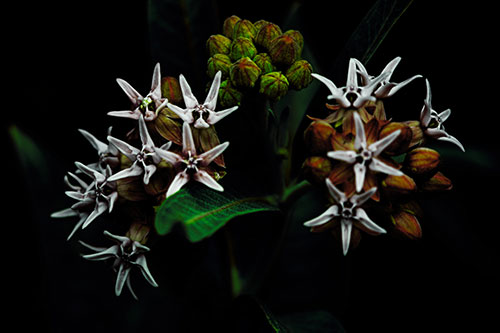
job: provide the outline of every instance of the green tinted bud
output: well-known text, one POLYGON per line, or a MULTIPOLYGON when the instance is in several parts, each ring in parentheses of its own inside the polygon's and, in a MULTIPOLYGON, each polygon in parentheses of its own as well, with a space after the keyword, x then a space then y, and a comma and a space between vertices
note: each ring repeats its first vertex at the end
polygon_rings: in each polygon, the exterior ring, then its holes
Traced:
POLYGON ((288 66, 292 64, 299 58, 300 54, 300 48, 297 42, 293 38, 288 35, 282 34, 284 35, 279 36, 272 40, 269 49, 269 53, 273 61, 277 65, 283 65, 288 66))
POLYGON ((259 20, 253 23, 255 28, 256 28, 256 31, 258 31, 265 25, 269 23, 271 23, 267 21, 262 19, 260 20, 259 20))
POLYGON ((215 35, 213 35, 209 37, 206 43, 206 46, 210 56, 212 56, 216 54, 229 54, 230 50, 231 40, 223 35, 219 34, 215 35))
POLYGON ((207 62, 207 73, 209 77, 213 79, 215 75, 218 71, 222 71, 222 78, 225 78, 229 76, 229 70, 232 64, 230 59, 229 56, 222 54, 215 54, 215 55, 209 58, 207 62))
POLYGON ((287 78, 280 72, 272 72, 267 74, 266 74, 261 77, 260 86, 259 92, 265 95, 269 98, 274 100, 278 100, 287 93, 289 84, 287 78))
POLYGON ((303 35, 297 30, 289 30, 284 33, 284 34, 289 36, 293 38, 297 43, 299 47, 300 50, 299 55, 301 54, 303 49, 304 43, 303 35))
POLYGON ((161 87, 162 97, 167 98, 170 103, 177 104, 181 103, 183 100, 183 98, 179 83, 179 81, 174 77, 164 77, 161 81, 161 87))
POLYGON ((291 88, 298 90, 302 89, 306 87, 311 83, 312 79, 311 72, 312 74, 312 67, 308 61, 304 60, 298 60, 293 63, 287 70, 285 74, 290 84, 291 88))
POLYGON ((238 16, 234 15, 230 16, 231 17, 226 18, 223 24, 223 33, 226 37, 231 38, 233 38, 233 32, 236 22, 240 21, 240 19, 238 16))
POLYGON ((239 60, 232 65, 230 69, 230 78, 232 83, 237 87, 246 87, 250 88, 254 86, 261 73, 261 69, 248 57, 244 57, 239 60))
POLYGON ((232 38, 235 39, 238 37, 244 37, 252 39, 255 37, 256 33, 256 29, 252 22, 248 20, 244 19, 236 22, 234 26, 232 38))
POLYGON ((238 37, 231 43, 230 57, 232 61, 236 61, 241 58, 246 57, 253 58, 257 54, 257 50, 253 43, 252 43, 251 39, 244 37, 238 37))
POLYGON ((227 108, 238 105, 240 104, 242 97, 242 93, 238 90, 231 84, 230 80, 223 80, 220 85, 218 99, 219 103, 222 107, 227 108))
POLYGON ((278 25, 272 23, 268 23, 260 28, 257 33, 255 37, 255 43, 264 47, 267 49, 269 49, 270 44, 273 39, 281 35, 283 33, 278 25))
POLYGON ((255 56, 253 60, 262 71, 261 74, 266 74, 270 72, 275 71, 275 67, 272 62, 271 57, 266 53, 260 53, 255 56))

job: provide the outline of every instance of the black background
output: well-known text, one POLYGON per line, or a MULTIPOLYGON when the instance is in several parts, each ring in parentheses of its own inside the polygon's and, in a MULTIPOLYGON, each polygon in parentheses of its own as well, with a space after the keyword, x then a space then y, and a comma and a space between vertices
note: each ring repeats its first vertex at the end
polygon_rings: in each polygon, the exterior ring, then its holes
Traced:
MULTIPOLYGON (((127 293, 118 298, 112 294, 113 276, 103 272, 105 266, 85 262, 78 257, 81 249, 76 243, 64 241, 70 227, 62 222, 48 220, 47 215, 66 206, 62 177, 65 171, 73 169, 73 160, 91 160, 93 153, 75 129, 84 128, 93 133, 104 133, 112 121, 105 112, 127 107, 128 101, 114 79, 124 78, 140 91, 148 91, 154 63, 162 61, 162 74, 176 76, 181 72, 193 78, 193 88, 200 92, 205 83, 204 68, 169 62, 167 53, 158 60, 152 52, 146 1, 127 2, 107 1, 18 3, 8 11, 4 36, 3 114, 2 131, 5 152, 7 188, 3 219, 4 259, 3 274, 12 278, 4 286, 4 293, 12 294, 7 303, 16 316, 8 317, 18 326, 37 324, 37 331, 57 332, 172 331, 203 331, 204 322, 216 326, 225 319, 213 319, 203 304, 218 304, 208 300, 225 281, 206 281, 199 286, 198 296, 175 303, 170 299, 182 299, 182 291, 151 288, 141 281, 136 289, 141 299, 138 303, 127 293), (51 162, 48 179, 39 179, 36 170, 23 171, 7 133, 11 125, 16 125, 36 141, 51 162), (199 326, 186 322, 200 320, 199 326)), ((454 191, 429 197, 424 203, 427 214, 421 241, 389 241, 382 245, 374 241, 354 252, 348 262, 348 275, 340 288, 346 295, 325 292, 332 301, 332 310, 348 332, 382 331, 387 332, 437 331, 476 332, 488 331, 498 309, 498 245, 499 219, 496 214, 499 181, 497 163, 497 53, 494 47, 498 40, 493 8, 478 2, 433 3, 416 0, 396 24, 367 67, 371 73, 379 71, 396 55, 403 58, 393 79, 402 80, 417 73, 429 79, 433 90, 433 106, 437 111, 451 108, 452 114, 446 124, 448 131, 458 138, 466 148, 466 159, 451 153, 443 167, 446 175, 454 181, 454 191)), ((298 2, 304 24, 300 30, 320 63, 332 61, 370 6, 370 2, 298 2)), ((234 2, 212 1, 205 15, 215 15, 213 30, 204 32, 201 40, 220 31, 224 18, 233 14, 255 21, 262 18, 281 24, 289 4, 269 8, 269 1, 234 2)), ((196 262, 210 245, 192 245, 172 237, 165 249, 177 253, 152 262, 163 267, 162 285, 177 281, 183 270, 169 272, 169 267, 183 267, 183 263, 196 262)), ((393 97, 402 113, 393 115, 396 120, 404 120, 420 111, 425 92, 423 81, 417 81, 393 97)), ((235 311, 233 321, 247 322, 255 310, 235 311)), ((163 41, 170 52, 184 52, 174 39, 163 41)), ((206 60, 205 49, 199 49, 199 59, 206 60)), ((302 286, 295 284, 291 290, 300 290, 302 286)), ((343 78, 333 80, 342 85, 343 78)), ((453 148, 451 144, 437 147, 453 148)))

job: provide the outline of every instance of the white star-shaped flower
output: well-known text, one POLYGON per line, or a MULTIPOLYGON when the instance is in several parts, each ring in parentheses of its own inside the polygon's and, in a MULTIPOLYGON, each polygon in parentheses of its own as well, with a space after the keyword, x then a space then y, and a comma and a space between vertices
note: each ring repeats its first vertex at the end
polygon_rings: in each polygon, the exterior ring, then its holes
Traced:
MULTIPOLYGON (((87 131, 79 128, 79 131, 90 143, 97 151, 99 157, 99 161, 88 165, 91 168, 100 171, 105 171, 108 164, 112 168, 119 166, 119 152, 117 148, 113 144, 109 143, 107 144, 99 140, 93 135, 87 131)), ((112 135, 111 134, 112 127, 109 127, 108 132, 108 136, 112 135)))
POLYGON ((335 200, 336 204, 332 205, 323 213, 317 217, 305 222, 304 225, 308 227, 314 227, 322 225, 331 221, 336 218, 340 219, 343 251, 345 256, 348 252, 351 236, 352 227, 357 225, 363 227, 376 234, 387 233, 384 229, 380 227, 371 220, 366 213, 360 206, 364 203, 376 192, 377 188, 375 187, 361 194, 355 194, 348 198, 344 193, 335 187, 331 181, 327 177, 326 182, 327 188, 332 198, 335 200))
POLYGON ((199 182, 217 191, 223 191, 223 187, 218 182, 212 178, 208 172, 204 170, 208 165, 228 147, 229 142, 222 143, 207 151, 199 155, 197 154, 190 126, 187 122, 184 122, 182 136, 183 140, 181 153, 179 154, 169 151, 162 150, 157 152, 160 156, 175 167, 178 172, 170 185, 166 195, 167 197, 175 193, 185 185, 191 179, 199 182))
POLYGON ((236 110, 238 106, 216 112, 215 110, 218 96, 222 72, 218 71, 215 76, 208 94, 203 104, 200 104, 192 92, 190 87, 185 78, 182 74, 180 75, 179 82, 186 108, 184 109, 170 103, 167 103, 168 107, 180 117, 183 121, 193 125, 196 128, 207 128, 214 124, 236 110), (198 116, 194 116, 197 112, 198 116))
POLYGON ((131 101, 133 109, 132 110, 118 111, 112 111, 108 112, 108 115, 128 118, 138 120, 142 114, 147 122, 155 119, 160 111, 166 106, 168 101, 166 98, 162 98, 161 87, 161 82, 160 65, 158 62, 155 67, 152 80, 151 91, 144 97, 140 94, 125 80, 118 78, 117 82, 131 101))
POLYGON ((114 259, 113 267, 117 275, 115 286, 115 292, 116 296, 120 295, 126 282, 128 288, 135 299, 138 299, 131 286, 130 279, 130 272, 133 267, 138 267, 148 283, 154 287, 159 287, 150 272, 146 262, 145 253, 151 251, 148 247, 127 237, 114 235, 104 230, 105 235, 117 243, 117 244, 108 248, 92 246, 80 241, 82 245, 96 252, 96 253, 81 256, 88 260, 99 261, 101 260, 114 259))
POLYGON ((403 176, 402 172, 386 164, 377 158, 383 151, 388 146, 397 138, 401 131, 397 130, 385 137, 369 145, 367 144, 363 121, 357 112, 353 114, 355 123, 356 133, 354 144, 355 150, 343 150, 331 151, 327 153, 328 157, 346 162, 354 165, 353 168, 355 175, 355 181, 356 191, 359 192, 362 190, 366 173, 368 168, 373 171, 380 172, 390 175, 399 176, 403 176))
POLYGON ((461 150, 465 152, 463 145, 454 137, 450 135, 445 131, 443 123, 447 120, 451 113, 450 108, 440 113, 438 113, 432 109, 431 102, 431 93, 430 84, 428 80, 426 80, 427 93, 423 108, 420 115, 420 123, 424 130, 424 133, 428 136, 438 140, 450 142, 458 146, 461 150))

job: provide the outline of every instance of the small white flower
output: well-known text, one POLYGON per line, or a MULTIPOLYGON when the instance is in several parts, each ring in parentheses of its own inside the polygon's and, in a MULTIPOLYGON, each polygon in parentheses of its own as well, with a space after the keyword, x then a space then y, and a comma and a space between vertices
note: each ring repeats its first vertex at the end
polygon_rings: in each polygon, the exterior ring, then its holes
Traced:
POLYGON ((79 241, 82 245, 96 252, 96 253, 81 256, 88 260, 99 261, 101 260, 114 259, 113 267, 117 275, 115 286, 115 293, 118 297, 121 293, 124 285, 126 282, 128 288, 135 299, 138 299, 131 286, 130 279, 130 272, 133 267, 138 267, 148 283, 154 287, 158 287, 158 286, 149 270, 144 253, 149 252, 149 248, 136 241, 132 241, 130 238, 122 236, 117 236, 112 234, 107 231, 103 231, 105 235, 116 242, 117 244, 107 248, 91 246, 81 241, 79 241))
POLYGON ((143 175, 143 180, 144 184, 148 184, 151 177, 155 172, 159 163, 161 162, 161 157, 157 152, 170 149, 171 141, 158 148, 154 144, 148 132, 145 121, 142 115, 139 116, 139 132, 142 144, 142 148, 140 149, 136 148, 125 142, 114 137, 108 136, 108 141, 114 145, 127 157, 133 162, 131 166, 118 172, 110 177, 109 179, 113 181, 129 177, 139 176, 143 175))
POLYGON ((432 109, 431 102, 431 93, 430 84, 428 80, 426 80, 427 93, 423 108, 420 115, 420 123, 424 130, 424 133, 428 136, 438 140, 450 142, 458 146, 461 150, 465 152, 463 145, 454 137, 450 135, 446 132, 444 128, 443 123, 447 120, 451 113, 450 108, 440 113, 438 113, 432 109))
POLYGON ((358 82, 356 66, 359 61, 351 57, 349 64, 346 86, 338 89, 333 82, 325 77, 315 73, 310 74, 315 78, 325 84, 332 94, 327 97, 329 100, 334 99, 344 108, 360 108, 368 101, 376 101, 376 97, 372 95, 374 91, 383 80, 390 76, 391 72, 386 72, 368 82, 363 86, 359 86, 358 82))
POLYGON ((359 223, 362 226, 371 231, 377 234, 387 233, 384 229, 380 227, 371 220, 366 213, 360 206, 364 203, 376 192, 377 188, 375 187, 361 194, 355 194, 348 198, 343 192, 336 188, 330 180, 326 177, 326 185, 331 196, 337 203, 331 206, 323 213, 317 217, 310 220, 304 223, 305 226, 310 227, 320 226, 331 221, 336 218, 340 219, 343 250, 344 256, 348 252, 351 236, 352 227, 359 223))
MULTIPOLYGON (((382 72, 379 77, 384 76, 386 77, 378 83, 380 84, 374 93, 375 98, 381 98, 390 97, 396 93, 400 89, 408 84, 414 80, 423 76, 419 75, 416 75, 402 82, 398 83, 390 82, 391 77, 396 67, 399 63, 402 57, 397 57, 388 63, 382 72)), ((374 77, 369 75, 366 69, 360 61, 355 60, 356 64, 363 79, 365 85, 370 85, 374 77)))
POLYGON ((359 115, 356 111, 353 115, 354 117, 356 132, 354 147, 357 151, 351 150, 343 150, 331 151, 327 153, 328 157, 346 162, 354 165, 353 169, 355 174, 355 181, 356 191, 359 192, 362 190, 366 173, 368 168, 373 171, 377 172, 381 172, 389 175, 402 176, 402 172, 384 163, 377 158, 383 151, 388 146, 397 138, 401 131, 399 130, 395 131, 387 136, 369 145, 367 145, 366 137, 364 129, 364 125, 359 115))
POLYGON ((199 182, 217 191, 223 191, 223 187, 215 180, 211 177, 207 171, 203 170, 207 166, 228 147, 229 142, 222 143, 207 151, 199 155, 197 154, 190 126, 187 122, 183 122, 183 138, 181 154, 163 150, 157 152, 160 156, 175 167, 178 172, 169 187, 165 197, 172 195, 180 189, 191 179, 199 182))
POLYGON ((218 71, 215 76, 208 94, 203 104, 200 104, 192 92, 190 87, 185 78, 182 74, 180 75, 179 82, 186 108, 184 109, 170 103, 167 103, 168 107, 173 111, 185 122, 189 124, 194 123, 194 128, 207 128, 214 124, 236 110, 239 106, 235 106, 231 108, 216 112, 215 111, 222 73, 218 71), (198 117, 195 117, 194 113, 198 113, 198 117))
POLYGON ((133 106, 133 110, 117 111, 112 111, 108 112, 108 115, 128 118, 138 120, 142 114, 147 122, 155 119, 160 111, 165 107, 168 102, 166 98, 162 98, 161 89, 161 82, 160 65, 158 62, 155 67, 152 80, 151 91, 144 97, 135 90, 129 83, 122 79, 118 78, 117 82, 129 98, 133 106))
MULTIPOLYGON (((89 164, 88 167, 103 172, 105 171, 107 164, 113 168, 119 166, 120 161, 118 156, 119 152, 117 148, 112 144, 110 143, 107 144, 97 139, 97 138, 87 131, 79 128, 79 132, 90 142, 90 144, 98 151, 99 161, 95 163, 89 164)), ((112 135, 111 134, 112 127, 109 127, 108 132, 108 136, 112 135)))

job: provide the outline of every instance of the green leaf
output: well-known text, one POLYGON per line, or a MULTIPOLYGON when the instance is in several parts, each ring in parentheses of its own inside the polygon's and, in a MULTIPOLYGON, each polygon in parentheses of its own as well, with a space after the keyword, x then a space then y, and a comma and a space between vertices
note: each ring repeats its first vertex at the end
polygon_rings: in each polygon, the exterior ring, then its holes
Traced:
POLYGON ((157 232, 161 235, 167 235, 175 224, 181 223, 184 228, 187 238, 192 242, 197 242, 205 238, 210 236, 232 219, 238 216, 257 212, 270 211, 279 211, 275 205, 271 204, 269 198, 265 197, 249 197, 241 198, 227 190, 223 192, 218 192, 196 183, 187 186, 165 200, 158 209, 155 221, 155 225, 157 232))

